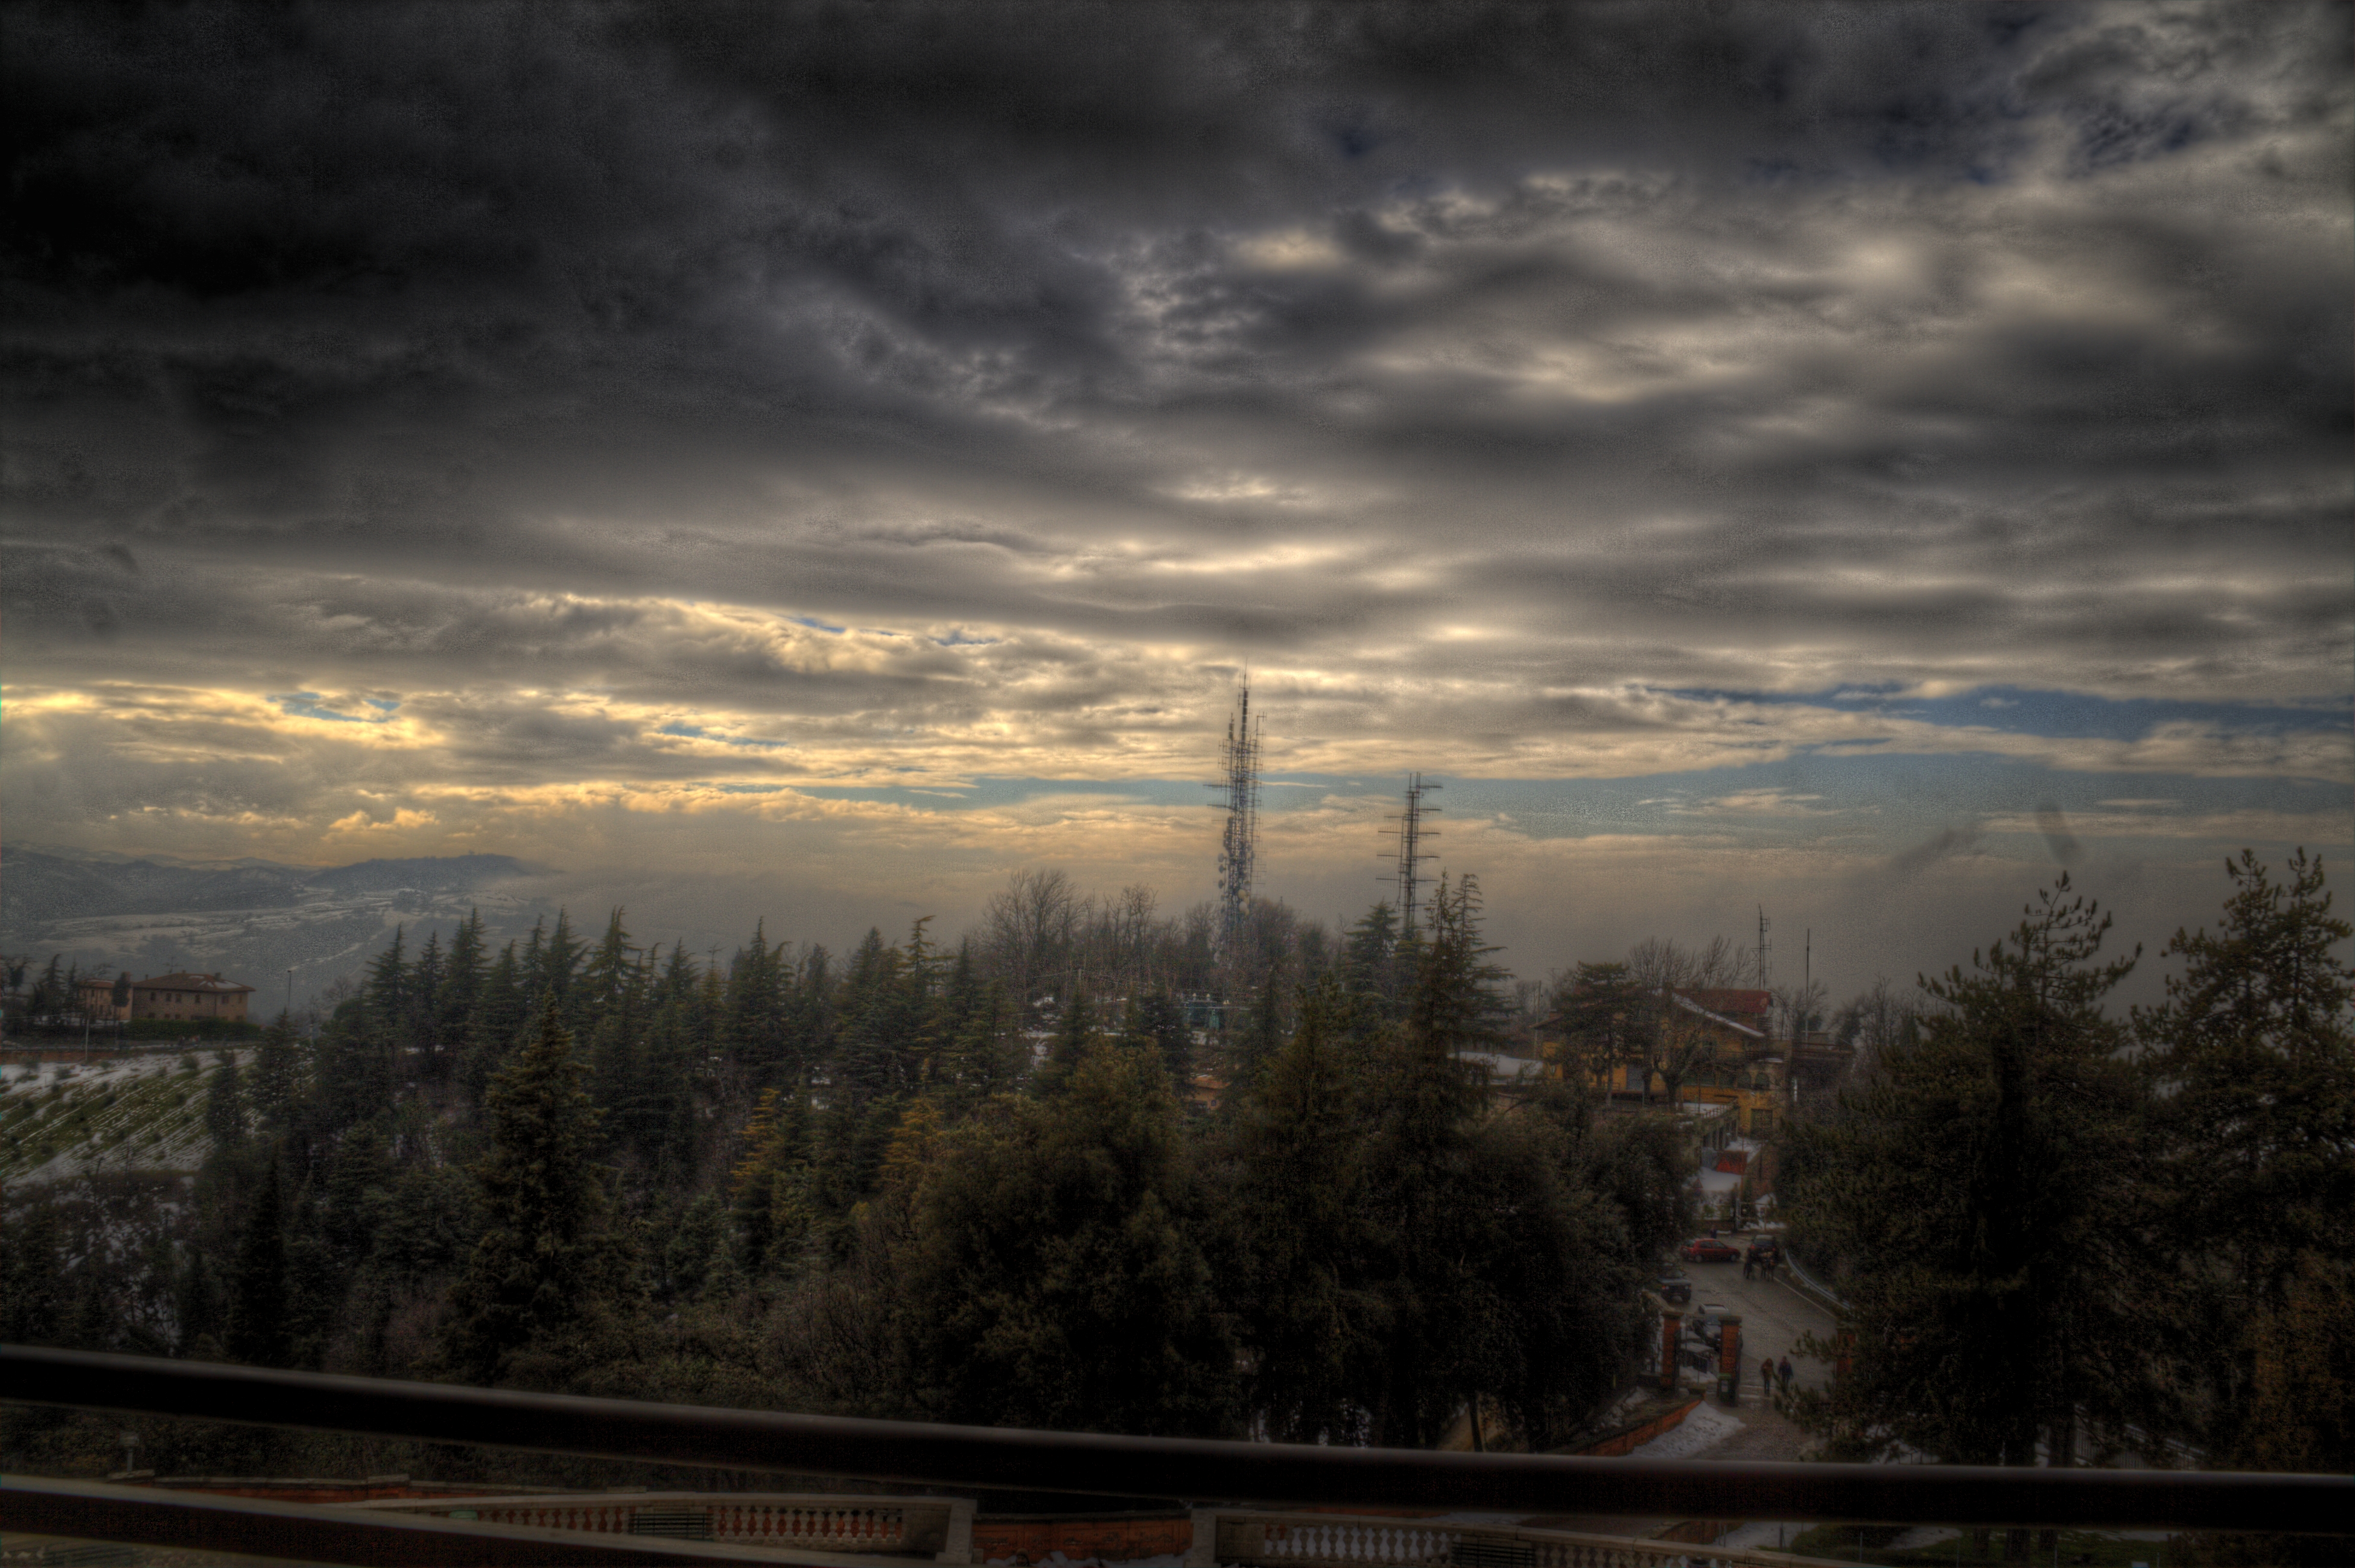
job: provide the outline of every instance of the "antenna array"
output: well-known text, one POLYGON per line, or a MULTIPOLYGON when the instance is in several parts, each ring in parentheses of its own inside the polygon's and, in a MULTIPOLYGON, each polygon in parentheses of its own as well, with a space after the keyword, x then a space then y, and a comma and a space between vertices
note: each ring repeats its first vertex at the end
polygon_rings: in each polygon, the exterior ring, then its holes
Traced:
POLYGON ((1208 787, 1224 792, 1227 815, 1220 848, 1219 879, 1220 907, 1220 939, 1223 951, 1235 952, 1250 913, 1255 869, 1257 820, 1260 799, 1261 724, 1251 716, 1248 679, 1239 688, 1237 712, 1230 718, 1222 755, 1226 778, 1208 787))
POLYGON ((1394 826, 1391 831, 1397 840, 1394 874, 1381 880, 1394 882, 1398 889, 1401 919, 1400 940, 1409 940, 1416 933, 1423 880, 1422 865, 1437 858, 1436 852, 1426 848, 1427 841, 1439 837, 1438 829, 1426 825, 1423 819, 1442 811, 1436 804, 1425 802, 1425 794, 1444 787, 1438 783, 1427 783, 1419 772, 1409 773, 1401 814, 1391 819, 1394 826))

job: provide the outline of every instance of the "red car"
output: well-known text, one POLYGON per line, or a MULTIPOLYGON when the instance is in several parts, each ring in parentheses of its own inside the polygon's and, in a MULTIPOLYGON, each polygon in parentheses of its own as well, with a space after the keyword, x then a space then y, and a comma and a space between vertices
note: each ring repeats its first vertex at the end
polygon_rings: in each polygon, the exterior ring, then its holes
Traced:
POLYGON ((1681 1259, 1690 1262, 1736 1262, 1741 1254, 1738 1249, 1727 1242, 1714 1238, 1704 1237, 1691 1240, 1680 1246, 1678 1254, 1681 1259))

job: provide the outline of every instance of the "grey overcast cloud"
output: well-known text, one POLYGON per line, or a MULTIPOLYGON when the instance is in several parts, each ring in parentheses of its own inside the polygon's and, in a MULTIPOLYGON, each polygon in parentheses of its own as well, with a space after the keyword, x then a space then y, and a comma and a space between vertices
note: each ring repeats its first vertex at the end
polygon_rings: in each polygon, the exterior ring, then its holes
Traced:
POLYGON ((1763 903, 1838 990, 1961 959, 2063 864, 2145 943, 2213 916, 2227 849, 2345 851, 2355 836, 2355 428, 2350 7, 2184 5, 13 5, 1 13, 12 172, 5 252, 5 699, 0 796, 9 846, 326 865, 380 856, 513 854, 576 909, 626 899, 641 937, 845 939, 933 913, 953 932, 1018 867, 1062 866, 1085 886, 1154 883, 1169 907, 1211 892, 1218 738, 1243 673, 1268 723, 1262 891, 1331 922, 1373 901, 1380 826, 1409 768, 1445 781, 1444 865, 1481 876, 1505 961, 1526 976, 1657 935, 1742 934, 1763 903))

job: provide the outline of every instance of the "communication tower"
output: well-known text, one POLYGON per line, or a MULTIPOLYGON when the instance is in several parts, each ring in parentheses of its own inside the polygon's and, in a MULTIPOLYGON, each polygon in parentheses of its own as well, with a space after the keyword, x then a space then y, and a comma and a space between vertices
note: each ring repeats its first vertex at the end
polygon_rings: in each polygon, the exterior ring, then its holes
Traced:
POLYGON ((1394 875, 1382 880, 1394 882, 1399 891, 1400 941, 1412 940, 1417 930, 1423 873, 1421 866, 1437 858, 1427 843, 1440 836, 1437 829, 1426 824, 1425 817, 1438 814, 1442 808, 1425 799, 1427 794, 1444 787, 1438 783, 1426 783, 1420 772, 1409 773, 1401 814, 1391 819, 1395 825, 1391 831, 1397 840, 1394 875))
POLYGON ((1251 716, 1248 677, 1239 688, 1236 711, 1230 719, 1222 753, 1225 779, 1208 786, 1224 792, 1227 812, 1220 859, 1220 943, 1225 952, 1234 951, 1249 917, 1254 880, 1262 742, 1262 724, 1251 716))
POLYGON ((1759 990, 1768 989, 1768 956, 1771 945, 1769 936, 1770 923, 1761 904, 1758 912, 1758 923, 1756 953, 1757 984, 1759 990))

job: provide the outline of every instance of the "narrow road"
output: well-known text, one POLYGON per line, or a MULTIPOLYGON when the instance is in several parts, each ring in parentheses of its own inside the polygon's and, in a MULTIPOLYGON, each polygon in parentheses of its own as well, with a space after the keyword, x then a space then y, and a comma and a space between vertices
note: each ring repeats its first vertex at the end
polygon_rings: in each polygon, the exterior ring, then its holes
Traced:
POLYGON ((1689 1263, 1680 1265, 1693 1285, 1693 1300, 1684 1310, 1698 1311, 1704 1303, 1720 1303, 1742 1317, 1740 1352, 1742 1361, 1742 1407, 1745 1414, 1758 1404, 1757 1366, 1761 1356, 1791 1357, 1794 1387, 1820 1388, 1829 1385, 1831 1364, 1804 1359, 1796 1350, 1803 1334, 1829 1339, 1835 1328, 1832 1317, 1789 1285, 1787 1271, 1780 1271, 1772 1282, 1760 1276, 1745 1282, 1740 1263, 1689 1263))

